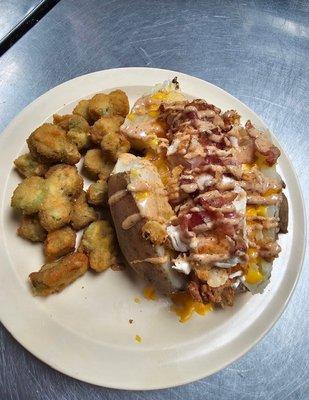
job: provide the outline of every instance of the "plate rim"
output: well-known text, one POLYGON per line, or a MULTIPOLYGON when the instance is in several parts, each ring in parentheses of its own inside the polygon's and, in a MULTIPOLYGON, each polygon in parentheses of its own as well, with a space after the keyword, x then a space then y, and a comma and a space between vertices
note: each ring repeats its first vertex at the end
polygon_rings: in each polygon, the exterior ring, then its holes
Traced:
MULTIPOLYGON (((128 390, 146 390, 163 389, 187 384, 214 374, 240 358, 256 345, 272 328, 281 316, 286 308, 293 294, 302 270, 306 247, 307 228, 306 211, 302 192, 298 177, 291 161, 283 149, 281 149, 288 162, 289 171, 297 189, 296 195, 299 200, 299 209, 298 213, 302 219, 302 227, 303 237, 302 246, 299 258, 297 274, 295 278, 288 294, 285 293, 284 301, 281 301, 280 306, 275 315, 263 330, 255 338, 251 343, 238 352, 236 356, 228 357, 226 361, 221 363, 221 366, 212 369, 208 368, 209 372, 196 374, 188 379, 181 379, 181 383, 177 379, 172 384, 158 385, 151 386, 148 381, 147 386, 114 385, 101 383, 94 379, 84 378, 75 373, 70 372, 58 365, 52 364, 44 356, 40 354, 21 338, 14 334, 14 329, 8 321, 3 310, 0 311, 0 319, 2 323, 14 338, 29 352, 52 368, 57 370, 73 378, 99 386, 128 390)), ((228 97, 239 103, 257 119, 263 126, 268 127, 264 120, 255 113, 252 109, 235 97, 223 89, 205 80, 181 72, 157 68, 139 67, 126 67, 124 68, 114 68, 105 70, 101 70, 78 76, 52 88, 35 99, 20 112, 13 119, 4 129, 0 135, 0 146, 10 134, 12 127, 16 124, 38 103, 46 97, 53 95, 53 91, 64 89, 66 85, 71 85, 85 77, 114 73, 136 72, 147 71, 147 74, 154 74, 157 72, 161 74, 171 74, 194 81, 209 85, 219 92, 223 95, 228 97)), ((5 191, 3 191, 0 196, 2 211, 4 200, 4 195, 5 191)), ((273 137, 277 143, 276 137, 272 134, 273 137)), ((2 236, 2 232, 0 232, 0 237, 2 236)), ((263 313, 266 312, 267 306, 263 313)))

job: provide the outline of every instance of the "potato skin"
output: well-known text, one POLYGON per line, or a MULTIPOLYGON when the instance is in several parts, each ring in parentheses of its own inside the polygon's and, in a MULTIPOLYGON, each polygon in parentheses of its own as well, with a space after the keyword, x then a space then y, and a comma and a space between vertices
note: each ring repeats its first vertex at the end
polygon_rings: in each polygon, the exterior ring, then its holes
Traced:
MULTIPOLYGON (((132 195, 128 192, 125 196, 120 199, 115 203, 110 205, 110 209, 114 224, 120 248, 125 258, 129 264, 135 271, 139 275, 144 279, 154 285, 158 290, 164 294, 169 294, 175 291, 172 281, 164 270, 161 264, 151 263, 143 260, 158 257, 155 247, 150 241, 143 238, 142 229, 147 220, 144 218, 139 221, 129 229, 125 230, 122 227, 122 222, 131 215, 139 212, 138 208, 132 195), (139 260, 143 262, 134 263, 136 260, 139 260)), ((110 176, 108 182, 108 194, 109 198, 118 191, 126 189, 129 182, 129 174, 125 172, 116 174, 110 176)))
POLYGON ((279 224, 280 232, 282 233, 286 233, 288 232, 288 228, 289 210, 288 201, 284 193, 282 195, 282 201, 280 205, 279 212, 279 217, 280 221, 279 224))

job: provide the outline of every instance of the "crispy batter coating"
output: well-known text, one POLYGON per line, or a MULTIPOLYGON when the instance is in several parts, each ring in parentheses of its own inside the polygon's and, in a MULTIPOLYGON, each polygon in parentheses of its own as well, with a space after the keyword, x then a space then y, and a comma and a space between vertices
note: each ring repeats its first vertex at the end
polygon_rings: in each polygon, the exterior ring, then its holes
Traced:
POLYGON ((88 149, 92 144, 89 132, 83 131, 76 129, 70 129, 67 133, 67 137, 72 143, 76 145, 78 150, 81 151, 88 149))
POLYGON ((62 194, 74 198, 78 196, 82 192, 83 186, 83 178, 79 174, 77 170, 76 166, 69 165, 65 164, 59 164, 49 168, 45 176, 46 178, 46 182, 49 192, 53 194, 62 194))
POLYGON ((78 102, 78 103, 74 109, 73 112, 74 115, 79 115, 83 117, 88 123, 91 123, 91 119, 89 115, 88 108, 89 104, 89 100, 87 100, 85 99, 78 102))
POLYGON ((45 240, 47 233, 40 223, 37 216, 33 215, 34 216, 30 216, 24 215, 21 220, 21 222, 17 232, 18 235, 23 238, 29 240, 33 242, 42 242, 45 240))
POLYGON ((72 207, 72 205, 68 197, 60 193, 50 194, 46 197, 43 203, 40 208, 39 214, 39 218, 40 222, 44 229, 50 232, 51 231, 59 229, 65 225, 69 224, 72 207))
POLYGON ((119 132, 120 127, 124 121, 124 117, 123 117, 119 115, 113 115, 111 116, 104 116, 97 120, 94 124, 90 129, 91 140, 96 144, 100 144, 102 140, 103 136, 104 136, 109 133, 114 133, 119 132))
POLYGON ((28 145, 31 155, 38 160, 44 163, 59 163, 61 162, 69 164, 75 164, 79 161, 81 156, 75 144, 71 143, 69 139, 67 138, 65 130, 56 125, 45 123, 34 131, 27 140, 28 145))
POLYGON ((66 131, 67 131, 67 137, 72 143, 76 145, 79 151, 90 147, 91 143, 89 130, 90 128, 88 122, 82 116, 78 115, 71 114, 63 115, 54 114, 53 118, 54 124, 56 124, 66 131))
POLYGON ((33 214, 38 212, 47 194, 47 189, 45 181, 43 178, 36 176, 31 177, 27 178, 17 186, 13 193, 11 201, 11 206, 17 210, 29 215, 33 214))
POLYGON ((43 265, 40 271, 31 273, 29 277, 32 286, 33 294, 39 296, 45 296, 62 290, 86 272, 88 268, 88 257, 82 253, 72 253, 54 262, 43 265))
POLYGON ((107 205, 108 195, 108 188, 107 183, 105 179, 99 179, 98 181, 92 184, 88 187, 87 194, 87 199, 90 204, 97 205, 101 205, 103 206, 107 205))
POLYGON ((100 220, 92 223, 85 229, 79 249, 81 251, 85 253, 89 256, 89 260, 90 268, 98 272, 104 271, 110 267, 117 265, 117 255, 115 235, 113 229, 108 221, 104 220, 100 220))
POLYGON ((98 93, 91 98, 89 102, 88 110, 90 118, 94 121, 98 120, 101 117, 107 115, 113 115, 113 105, 109 96, 109 95, 102 93, 98 93))
POLYGON ((44 176, 48 168, 49 167, 37 161, 32 157, 30 153, 28 153, 20 156, 15 160, 14 161, 15 166, 18 171, 21 175, 25 177, 36 176, 44 176))
POLYGON ((116 162, 121 154, 126 153, 130 150, 130 142, 122 135, 118 133, 115 133, 111 132, 104 136, 101 142, 101 147, 103 154, 104 154, 111 160, 115 162, 116 162))
POLYGON ((164 225, 161 224, 156 221, 153 221, 149 220, 143 225, 142 230, 142 235, 145 239, 149 239, 152 243, 157 244, 163 244, 165 241, 167 237, 167 232, 164 225))
POLYGON ((89 131, 89 126, 88 122, 81 116, 72 114, 61 115, 55 114, 53 116, 53 123, 57 125, 66 131, 68 131, 72 129, 77 129, 83 131, 89 131))
POLYGON ((52 261, 57 259, 75 250, 76 236, 76 232, 68 226, 62 228, 48 233, 47 237, 44 243, 44 253, 48 261, 52 261))
POLYGON ((73 204, 72 208, 71 219, 71 224, 73 228, 73 229, 78 230, 82 229, 89 225, 89 224, 97 219, 97 215, 94 209, 90 206, 88 204, 86 200, 86 193, 83 191, 75 201, 73 204))
POLYGON ((125 92, 121 90, 117 89, 119 90, 112 91, 109 95, 110 98, 113 106, 113 113, 125 117, 129 112, 129 103, 128 98, 125 92))
POLYGON ((92 179, 97 179, 100 174, 103 176, 109 176, 114 166, 115 165, 108 160, 107 160, 102 153, 103 152, 99 149, 91 149, 87 151, 87 152, 84 159, 84 164, 83 166, 84 168, 92 179))

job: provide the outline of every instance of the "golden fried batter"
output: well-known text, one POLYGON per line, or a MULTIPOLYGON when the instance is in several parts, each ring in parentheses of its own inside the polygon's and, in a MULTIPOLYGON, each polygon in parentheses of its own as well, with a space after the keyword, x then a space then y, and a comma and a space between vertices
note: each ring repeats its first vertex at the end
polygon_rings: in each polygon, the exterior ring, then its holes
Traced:
POLYGON ((52 261, 57 259, 75 250, 76 234, 74 230, 67 226, 62 228, 48 233, 47 237, 44 243, 44 253, 48 261, 52 261))
POLYGON ((101 142, 101 147, 103 154, 104 154, 111 160, 115 162, 116 162, 121 154, 126 153, 130 150, 130 144, 128 140, 122 135, 118 133, 113 133, 111 132, 104 136, 101 142))
POLYGON ((92 150, 88 150, 85 156, 84 160, 84 164, 83 166, 84 168, 92 179, 97 179, 100 174, 104 175, 105 176, 109 176, 114 166, 115 165, 105 158, 100 149, 90 149, 92 150))
POLYGON ((34 216, 30 216, 24 215, 21 220, 21 223, 17 231, 17 234, 21 237, 25 239, 29 240, 33 242, 42 242, 45 240, 47 233, 40 223, 37 216, 33 215, 34 216))
POLYGON ((91 140, 96 144, 100 144, 102 140, 103 136, 104 136, 109 133, 114 133, 119 132, 120 127, 124 121, 124 117, 123 117, 119 115, 114 115, 112 116, 104 116, 97 120, 94 124, 90 129, 91 140))
POLYGON ((128 98, 125 92, 121 90, 118 89, 110 93, 109 96, 113 106, 113 113, 125 117, 129 112, 129 103, 128 98))
POLYGON ((28 145, 31 155, 38 160, 44 163, 60 163, 75 164, 79 161, 81 156, 75 144, 71 143, 66 134, 65 130, 56 125, 45 123, 34 131, 27 140, 28 145))
POLYGON ((95 95, 90 99, 88 109, 89 114, 90 118, 94 121, 98 120, 101 117, 107 115, 113 115, 113 105, 109 96, 109 95, 102 93, 100 93, 95 95))
POLYGON ((90 204, 96 205, 100 205, 104 206, 107 205, 108 194, 108 190, 107 183, 105 179, 99 179, 98 181, 92 184, 88 187, 87 194, 87 199, 90 204))
POLYGON ((91 119, 89 115, 88 108, 89 104, 89 100, 81 100, 76 106, 73 111, 73 114, 82 116, 88 123, 91 123, 91 119))
POLYGON ((59 164, 49 168, 45 176, 46 178, 46 184, 50 193, 55 194, 62 194, 74 198, 78 196, 81 192, 83 188, 83 179, 79 174, 77 170, 76 166, 73 166, 65 164, 59 164))
POLYGON ((81 151, 85 150, 91 147, 92 142, 91 141, 89 132, 83 131, 76 129, 70 129, 67 133, 67 137, 70 141, 71 142, 76 145, 78 150, 81 151))
POLYGON ((117 255, 115 234, 109 222, 105 220, 100 220, 92 223, 85 229, 79 249, 79 251, 86 253, 89 257, 89 261, 90 267, 94 270, 98 272, 104 271, 110 267, 117 265, 117 255))
POLYGON ((44 176, 44 175, 49 167, 37 161, 32 157, 30 153, 29 153, 19 156, 14 162, 15 166, 18 171, 21 175, 25 177, 36 176, 44 176))
POLYGON ((90 206, 88 204, 86 200, 86 193, 83 191, 75 201, 73 204, 72 208, 71 219, 71 224, 73 228, 73 229, 78 230, 82 229, 89 225, 89 224, 97 219, 97 216, 95 210, 90 206))
POLYGON ((53 123, 57 125, 66 131, 68 131, 72 129, 77 129, 81 131, 89 131, 89 126, 88 122, 81 116, 72 114, 61 115, 55 114, 53 116, 53 123))
POLYGON ((25 214, 33 214, 38 212, 47 194, 47 189, 45 181, 43 178, 36 176, 31 177, 27 178, 17 186, 13 193, 11 201, 11 206, 17 210, 21 211, 25 214))
POLYGON ((31 273, 29 277, 34 295, 42 296, 46 296, 55 292, 59 292, 86 272, 88 268, 88 257, 82 253, 73 253, 64 257, 57 261, 43 265, 40 271, 31 273))
POLYGON ((43 203, 40 208, 39 215, 39 219, 41 224, 47 231, 51 231, 59 229, 65 225, 69 224, 72 207, 72 205, 68 197, 59 192, 54 194, 49 193, 46 197, 43 203))

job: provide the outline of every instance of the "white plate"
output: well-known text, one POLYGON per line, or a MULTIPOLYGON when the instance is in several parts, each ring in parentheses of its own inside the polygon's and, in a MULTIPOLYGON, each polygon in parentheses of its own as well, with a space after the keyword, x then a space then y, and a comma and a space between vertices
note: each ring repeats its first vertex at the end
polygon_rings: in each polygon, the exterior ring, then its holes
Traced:
POLYGON ((17 221, 9 205, 12 192, 20 179, 12 167, 13 160, 26 149, 25 140, 34 129, 48 119, 55 112, 69 112, 80 98, 90 96, 96 92, 120 88, 127 92, 131 104, 136 98, 150 89, 152 85, 177 76, 183 91, 190 96, 202 98, 224 109, 237 109, 244 120, 250 119, 261 128, 267 129, 266 125, 247 107, 225 91, 205 81, 176 72, 149 68, 125 68, 97 72, 71 80, 51 90, 33 102, 17 116, 0 136, 1 202, 0 254, 1 258, 0 283, 1 321, 17 340, 33 354, 54 368, 70 376, 95 384, 109 387, 127 389, 152 389, 169 387, 186 383, 209 375, 224 367, 245 353, 268 331, 284 310, 299 275, 304 251, 305 235, 305 223, 303 203, 297 179, 289 160, 283 151, 279 163, 279 170, 287 186, 286 192, 290 206, 289 234, 280 237, 280 244, 283 249, 279 259, 275 261, 271 283, 263 295, 252 296, 247 294, 240 297, 234 307, 211 313, 205 317, 195 316, 186 324, 179 323, 175 315, 170 312, 167 301, 147 301, 143 298, 140 304, 134 302, 134 297, 141 297, 141 287, 121 272, 108 271, 99 275, 88 273, 58 295, 53 295, 45 299, 31 297, 26 276, 43 263, 42 245, 32 245, 16 236, 17 221), (143 339, 140 345, 134 339, 137 333, 143 339), (134 320, 133 325, 128 322, 130 317, 134 320))

